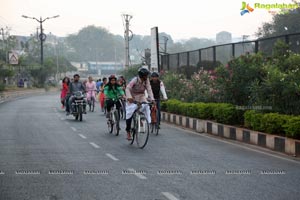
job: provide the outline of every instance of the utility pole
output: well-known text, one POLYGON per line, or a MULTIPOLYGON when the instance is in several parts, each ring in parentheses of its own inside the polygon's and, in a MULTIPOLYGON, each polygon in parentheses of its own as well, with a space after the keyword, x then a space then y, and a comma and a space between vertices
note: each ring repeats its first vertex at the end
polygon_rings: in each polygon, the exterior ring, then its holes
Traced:
POLYGON ((167 45, 168 37, 164 36, 163 35, 164 41, 164 51, 165 55, 167 51, 167 45))
MULTIPOLYGON (((2 36, 3 48, 3 50, 5 54, 5 62, 8 63, 8 51, 7 53, 8 49, 8 43, 7 38, 5 42, 5 36, 3 27, 2 29, 1 27, 2 34, 1 32, 2 36)), ((8 31, 8 27, 6 27, 7 29, 8 31)))
POLYGON ((129 41, 132 39, 129 39, 129 32, 132 32, 129 29, 129 25, 130 21, 132 18, 132 16, 127 14, 123 14, 122 16, 123 16, 125 23, 125 35, 124 33, 125 41, 125 68, 127 69, 129 66, 129 41))
POLYGON ((1 30, 2 40, 2 50, 6 49, 5 48, 4 39, 4 29, 2 27, 0 30, 1 30))
POLYGON ((43 43, 46 39, 46 35, 43 33, 43 29, 42 24, 44 22, 48 19, 56 18, 60 16, 58 15, 52 17, 48 17, 43 19, 42 18, 41 16, 40 19, 38 19, 34 17, 30 17, 23 15, 21 16, 24 18, 28 18, 33 19, 40 23, 40 33, 39 37, 41 46, 41 66, 43 66, 43 43))
POLYGON ((243 47, 243 55, 245 52, 245 42, 249 36, 250 35, 242 35, 243 47))

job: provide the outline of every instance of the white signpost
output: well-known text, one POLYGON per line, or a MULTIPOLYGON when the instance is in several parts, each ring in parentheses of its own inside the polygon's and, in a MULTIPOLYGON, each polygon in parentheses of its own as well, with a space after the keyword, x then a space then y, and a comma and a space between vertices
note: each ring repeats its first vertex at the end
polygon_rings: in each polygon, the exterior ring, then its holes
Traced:
POLYGON ((151 71, 158 71, 159 69, 159 57, 158 40, 158 27, 155 27, 151 28, 151 71))
POLYGON ((13 65, 16 65, 20 63, 18 61, 19 57, 18 59, 18 54, 14 52, 10 53, 9 54, 9 63, 13 65))

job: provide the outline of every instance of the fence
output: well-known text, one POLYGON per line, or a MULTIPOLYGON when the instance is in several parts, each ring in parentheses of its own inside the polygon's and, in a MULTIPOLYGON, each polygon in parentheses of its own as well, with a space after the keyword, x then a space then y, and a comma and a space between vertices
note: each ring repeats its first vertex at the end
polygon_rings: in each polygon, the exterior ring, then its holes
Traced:
POLYGON ((192 51, 182 52, 173 54, 161 55, 160 62, 160 70, 177 71, 181 72, 192 71, 196 71, 202 67, 207 70, 213 69, 221 64, 225 64, 233 58, 242 55, 256 53, 259 51, 263 52, 265 56, 271 56, 276 41, 281 40, 285 42, 289 45, 291 51, 296 53, 300 53, 300 33, 295 33, 293 34, 289 34, 267 38, 259 39, 257 40, 217 45, 192 51))

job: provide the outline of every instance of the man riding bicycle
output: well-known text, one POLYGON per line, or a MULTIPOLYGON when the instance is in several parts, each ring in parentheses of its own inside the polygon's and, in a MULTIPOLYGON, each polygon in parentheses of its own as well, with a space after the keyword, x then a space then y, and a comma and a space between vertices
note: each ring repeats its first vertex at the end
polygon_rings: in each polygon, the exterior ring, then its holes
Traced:
MULTIPOLYGON (((131 126, 132 116, 137 107, 137 105, 132 103, 135 101, 140 102, 147 102, 145 94, 146 90, 148 94, 151 101, 155 102, 154 99, 149 79, 148 77, 150 73, 146 68, 141 67, 138 71, 138 76, 133 78, 129 83, 126 88, 126 93, 127 101, 128 101, 126 105, 126 126, 127 138, 128 140, 132 140, 130 132, 131 126)), ((145 115, 149 123, 151 123, 151 121, 149 105, 145 104, 143 105, 142 106, 142 111, 145 115)))
POLYGON ((104 94, 106 98, 106 107, 107 109, 106 118, 109 118, 111 109, 114 105, 115 104, 118 111, 118 115, 120 116, 120 109, 121 105, 119 101, 117 101, 120 96, 124 98, 125 98, 125 94, 123 90, 122 91, 122 87, 117 84, 117 78, 113 75, 112 74, 109 78, 109 82, 105 85, 104 90, 104 94))
MULTIPOLYGON (((168 99, 167 96, 163 82, 159 79, 159 74, 157 72, 153 72, 151 75, 151 79, 150 82, 152 90, 156 103, 157 111, 158 121, 158 125, 160 125, 161 118, 160 103, 160 93, 162 93, 164 101, 168 99)), ((159 126, 158 127, 159 129, 159 126)))

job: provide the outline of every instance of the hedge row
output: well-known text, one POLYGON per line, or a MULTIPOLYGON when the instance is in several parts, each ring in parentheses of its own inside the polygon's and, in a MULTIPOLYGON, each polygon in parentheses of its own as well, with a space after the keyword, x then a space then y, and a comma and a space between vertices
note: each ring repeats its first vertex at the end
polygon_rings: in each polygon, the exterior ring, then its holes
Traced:
POLYGON ((276 113, 267 113, 265 114, 257 112, 253 110, 244 111, 236 108, 234 105, 225 103, 185 103, 178 100, 171 99, 171 100, 162 103, 162 110, 172 113, 207 120, 215 120, 216 122, 231 125, 238 125, 246 127, 256 131, 259 131, 272 134, 279 134, 287 136, 287 137, 300 138, 300 116, 296 116, 284 115, 276 113))
POLYGON ((246 127, 256 131, 259 131, 274 134, 281 134, 287 136, 287 137, 300 138, 300 116, 296 116, 286 115, 275 113, 267 113, 265 114, 259 113, 253 110, 248 110, 250 111, 246 111, 244 115, 245 121, 244 125, 246 127))
POLYGON ((237 110, 235 106, 231 104, 221 103, 185 103, 178 100, 174 100, 172 99, 162 103, 162 110, 165 111, 173 113, 187 116, 195 118, 210 120, 216 120, 217 122, 232 125, 238 125, 242 123, 243 121, 243 113, 245 113, 241 110, 237 110))

